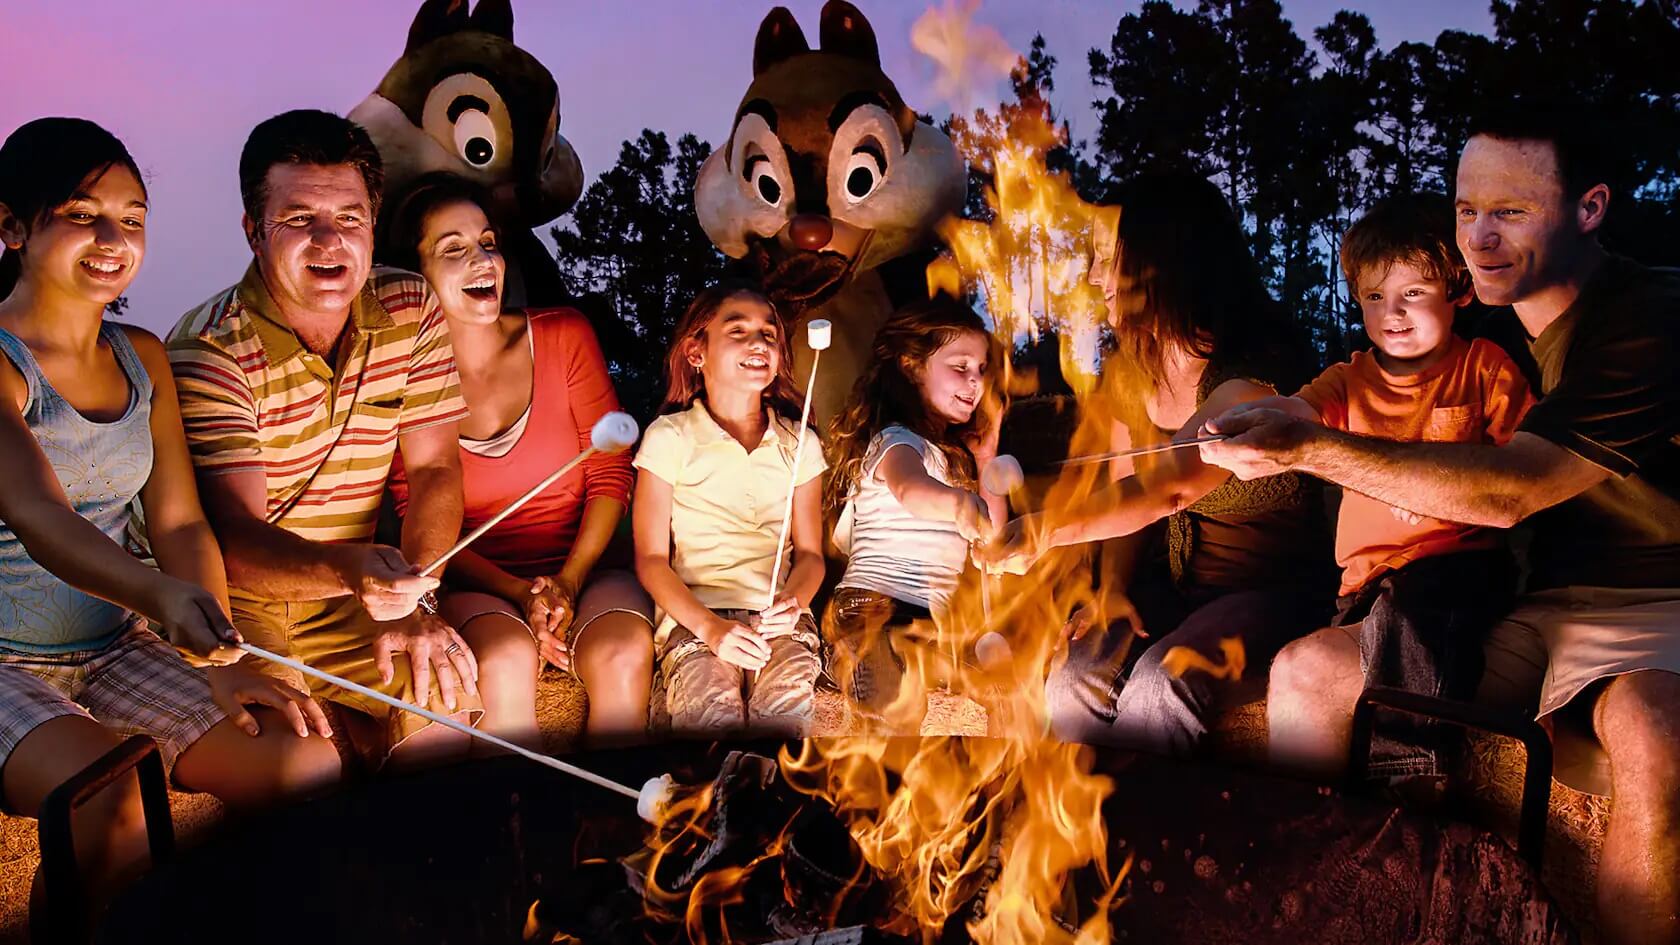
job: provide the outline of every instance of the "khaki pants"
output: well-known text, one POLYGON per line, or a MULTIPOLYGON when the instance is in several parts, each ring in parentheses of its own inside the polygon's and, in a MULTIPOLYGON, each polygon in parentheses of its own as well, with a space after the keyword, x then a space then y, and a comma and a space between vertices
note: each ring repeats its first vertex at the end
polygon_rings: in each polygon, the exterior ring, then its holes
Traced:
MULTIPOLYGON (((396 654, 392 682, 381 683, 372 648, 374 637, 387 627, 373 620, 354 596, 315 601, 291 602, 254 598, 234 593, 231 598, 234 625, 248 642, 300 661, 309 666, 443 714, 449 714, 434 681, 426 701, 417 700, 407 657, 396 654)), ((397 710, 372 699, 254 657, 247 657, 255 666, 322 701, 335 703, 363 713, 383 722, 384 744, 371 753, 380 762, 408 738, 434 723, 416 714, 397 710)), ((458 689, 456 717, 475 722, 483 714, 480 700, 458 689)))
MULTIPOLYGON (((754 675, 722 660, 685 627, 672 628, 658 659, 673 731, 679 734, 708 735, 726 731, 800 738, 807 731, 814 713, 814 684, 820 668, 818 633, 810 614, 804 614, 793 634, 771 638, 769 662, 754 675)), ((718 610, 719 617, 747 623, 749 611, 718 610)))

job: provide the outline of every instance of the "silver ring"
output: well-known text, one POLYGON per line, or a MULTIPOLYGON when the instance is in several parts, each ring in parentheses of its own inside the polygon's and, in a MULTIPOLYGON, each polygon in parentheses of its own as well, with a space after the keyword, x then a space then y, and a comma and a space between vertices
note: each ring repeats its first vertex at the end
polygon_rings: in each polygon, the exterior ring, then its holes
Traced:
POLYGON ((460 653, 462 649, 459 644, 451 643, 446 649, 446 654, 453 655, 460 653))

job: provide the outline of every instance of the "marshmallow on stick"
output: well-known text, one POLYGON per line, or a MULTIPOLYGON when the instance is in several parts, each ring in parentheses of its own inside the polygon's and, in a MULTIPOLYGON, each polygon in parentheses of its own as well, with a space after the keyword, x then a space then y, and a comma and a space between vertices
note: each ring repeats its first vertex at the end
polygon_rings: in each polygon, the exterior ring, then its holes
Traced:
POLYGON ((790 530, 794 499, 802 464, 816 375, 821 352, 830 346, 832 339, 832 325, 828 320, 818 319, 807 324, 807 344, 812 349, 813 357, 798 427, 793 467, 787 492, 783 518, 776 550, 766 607, 773 606, 776 600, 782 566, 790 530))
POLYGON ((983 489, 991 494, 1006 497, 1012 496, 1014 491, 1024 486, 1024 473, 1018 460, 1007 454, 1000 454, 991 460, 981 472, 980 483, 983 489))
POLYGON ((622 412, 609 412, 601 417, 591 429, 591 445, 460 540, 451 548, 420 571, 422 575, 432 574, 442 568, 447 561, 492 528, 596 453, 618 453, 634 445, 639 434, 638 426, 633 418, 622 412))
MULTIPOLYGON (((983 491, 1007 498, 1024 485, 1024 474, 1019 462, 1011 454, 1000 454, 995 457, 981 470, 980 484, 983 491)), ((990 597, 990 576, 982 572, 980 576, 982 600, 983 619, 989 630, 992 623, 992 611, 990 597)), ((985 643, 989 637, 996 637, 998 642, 1003 642, 1003 638, 990 631, 980 642, 985 643)), ((980 654, 984 664, 984 654, 980 654)))
POLYGON ((291 669, 349 691, 354 692, 394 708, 415 714, 445 727, 540 764, 635 800, 638 814, 652 824, 669 803, 676 786, 669 774, 650 779, 638 791, 590 771, 531 750, 443 715, 308 665, 292 658, 279 655, 249 643, 242 643, 239 648, 256 657, 291 669))

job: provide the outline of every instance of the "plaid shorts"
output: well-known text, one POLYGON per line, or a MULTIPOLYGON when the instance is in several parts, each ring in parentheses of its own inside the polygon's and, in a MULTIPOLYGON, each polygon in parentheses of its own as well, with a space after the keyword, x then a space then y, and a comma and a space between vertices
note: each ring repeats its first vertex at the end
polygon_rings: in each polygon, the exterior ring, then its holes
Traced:
POLYGON ((123 736, 144 734, 158 741, 166 769, 172 770, 179 755, 226 717, 224 712, 214 701, 205 672, 192 667, 168 644, 136 620, 105 648, 46 655, 26 654, 0 649, 0 769, 16 746, 36 727, 61 716, 78 715, 92 719, 123 736))

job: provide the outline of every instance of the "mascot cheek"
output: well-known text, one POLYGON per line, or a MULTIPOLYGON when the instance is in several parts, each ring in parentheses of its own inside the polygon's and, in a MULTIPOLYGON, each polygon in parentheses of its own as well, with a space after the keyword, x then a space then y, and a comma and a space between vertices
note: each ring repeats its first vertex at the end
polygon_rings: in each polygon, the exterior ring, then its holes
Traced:
POLYGON ((573 206, 582 194, 584 177, 580 159, 569 141, 561 134, 555 132, 539 181, 539 186, 550 204, 560 208, 559 213, 573 206))
POLYGON ((704 162, 695 182, 695 207, 701 226, 720 251, 733 258, 745 257, 751 238, 769 239, 779 233, 788 221, 794 201, 792 181, 783 146, 760 115, 744 115, 727 142, 704 162))
MULTIPOLYGON (((966 196, 966 165, 951 140, 937 128, 918 121, 909 150, 890 158, 884 177, 867 197, 849 206, 831 195, 831 206, 842 208, 834 218, 875 233, 856 266, 866 270, 900 255, 926 240, 926 235, 945 218, 959 213, 966 196)), ((845 187, 844 181, 837 181, 835 186, 845 187)))

